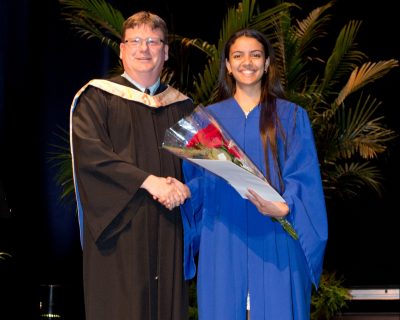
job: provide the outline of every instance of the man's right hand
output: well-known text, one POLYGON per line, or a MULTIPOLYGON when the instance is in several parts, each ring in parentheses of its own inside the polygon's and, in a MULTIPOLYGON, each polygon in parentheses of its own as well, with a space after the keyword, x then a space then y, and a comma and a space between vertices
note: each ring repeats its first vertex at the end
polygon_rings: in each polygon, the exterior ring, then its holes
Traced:
POLYGON ((158 201, 170 210, 179 205, 183 204, 186 198, 190 196, 189 190, 186 186, 176 179, 172 178, 167 178, 151 175, 146 178, 141 187, 147 190, 153 197, 153 199, 158 201))

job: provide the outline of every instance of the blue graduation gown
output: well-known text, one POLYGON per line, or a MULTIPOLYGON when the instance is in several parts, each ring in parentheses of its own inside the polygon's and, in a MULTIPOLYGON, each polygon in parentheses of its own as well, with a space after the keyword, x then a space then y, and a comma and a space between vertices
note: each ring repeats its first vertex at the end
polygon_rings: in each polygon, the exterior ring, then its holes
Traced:
MULTIPOLYGON (((250 293, 251 320, 284 320, 295 319, 308 320, 310 316, 310 304, 312 284, 317 287, 322 270, 324 253, 327 239, 327 218, 318 160, 312 130, 306 110, 288 101, 278 100, 277 105, 278 114, 287 138, 285 147, 280 139, 278 144, 280 163, 282 170, 285 190, 281 194, 291 209, 287 217, 300 237, 297 241, 290 237, 278 223, 261 214, 251 202, 243 198, 224 180, 186 161, 183 165, 185 180, 191 190, 192 196, 182 207, 185 241, 185 278, 193 278, 196 272, 195 255, 199 252, 197 276, 199 320, 246 319, 246 297, 250 293)), ((234 98, 230 98, 206 108, 265 175, 265 164, 262 144, 259 132, 260 107, 254 108, 247 118, 234 98)), ((271 179, 276 186, 278 179, 275 170, 271 168, 271 179)))

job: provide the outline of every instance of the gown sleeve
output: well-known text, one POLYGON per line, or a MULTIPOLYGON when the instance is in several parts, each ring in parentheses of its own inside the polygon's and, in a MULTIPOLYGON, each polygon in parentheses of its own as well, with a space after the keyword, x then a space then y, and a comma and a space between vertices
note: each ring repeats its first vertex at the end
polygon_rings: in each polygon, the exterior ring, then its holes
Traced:
POLYGON ((74 109, 71 110, 71 146, 78 206, 82 212, 79 213, 81 236, 83 242, 83 223, 87 224, 84 230, 89 230, 95 241, 100 242, 109 239, 122 230, 131 219, 126 212, 134 212, 128 207, 140 205, 132 200, 143 182, 149 174, 124 160, 113 150, 113 145, 107 130, 107 98, 101 90, 90 87, 80 96, 74 109))
POLYGON ((328 235, 327 220, 326 210, 319 164, 312 128, 306 111, 299 107, 295 116, 295 127, 288 134, 287 154, 282 172, 285 186, 285 190, 283 196, 289 207, 290 213, 287 218, 291 222, 299 236, 300 244, 306 258, 311 279, 316 288, 317 288, 322 271, 324 253, 328 235))
POLYGON ((192 164, 188 160, 183 160, 182 167, 183 165, 183 172, 184 180, 191 193, 191 197, 181 206, 181 210, 184 233, 184 275, 186 280, 192 279, 196 273, 196 267, 195 258, 199 251, 201 226, 204 191, 204 169, 192 164))

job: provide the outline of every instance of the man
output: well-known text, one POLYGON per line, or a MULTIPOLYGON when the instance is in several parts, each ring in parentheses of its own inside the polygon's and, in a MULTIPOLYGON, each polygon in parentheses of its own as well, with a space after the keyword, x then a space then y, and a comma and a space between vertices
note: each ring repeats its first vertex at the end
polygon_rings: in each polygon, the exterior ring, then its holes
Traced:
POLYGON ((161 148, 165 130, 193 110, 193 101, 172 87, 160 83, 160 76, 164 63, 168 58, 168 32, 166 24, 160 17, 148 12, 140 12, 133 15, 124 22, 120 47, 120 56, 124 69, 123 75, 106 80, 92 80, 77 93, 71 108, 71 150, 73 159, 75 187, 80 219, 81 237, 83 249, 83 271, 86 320, 169 320, 187 319, 187 297, 186 284, 183 277, 183 238, 179 205, 189 196, 187 188, 181 182, 181 160, 161 148))

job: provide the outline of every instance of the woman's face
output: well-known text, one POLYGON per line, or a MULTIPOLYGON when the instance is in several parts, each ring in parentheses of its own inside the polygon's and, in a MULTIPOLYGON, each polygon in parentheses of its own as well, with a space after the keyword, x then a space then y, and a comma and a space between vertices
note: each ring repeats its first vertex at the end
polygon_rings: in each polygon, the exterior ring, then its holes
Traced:
POLYGON ((228 59, 226 61, 226 66, 229 73, 232 73, 232 75, 236 81, 236 86, 254 86, 261 85, 261 79, 267 67, 264 49, 261 43, 257 40, 250 37, 243 36, 236 39, 236 41, 231 46, 228 59))

